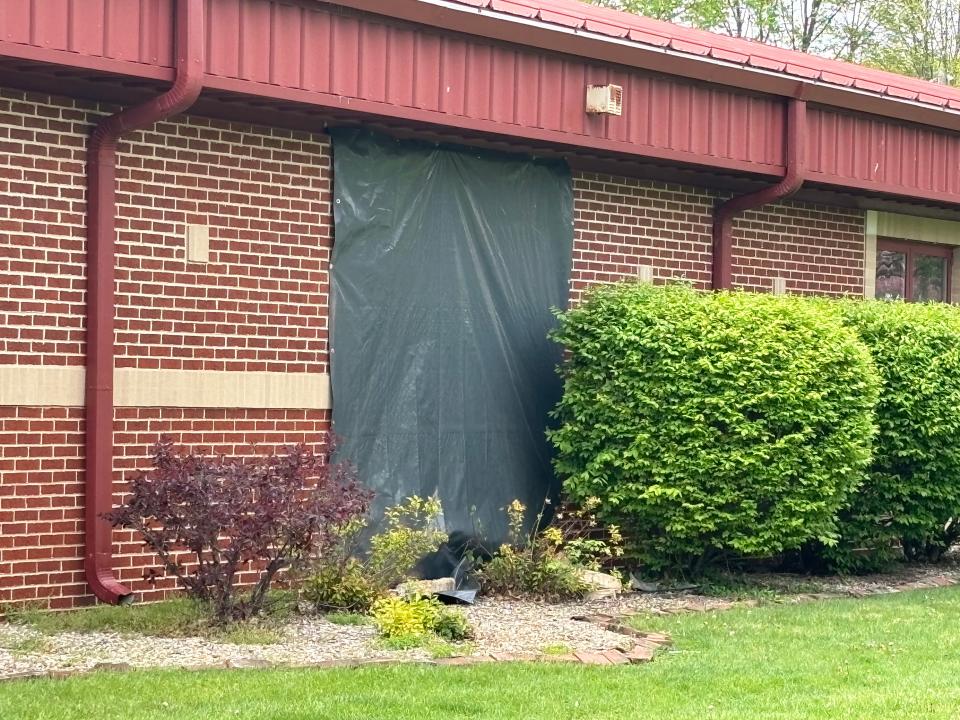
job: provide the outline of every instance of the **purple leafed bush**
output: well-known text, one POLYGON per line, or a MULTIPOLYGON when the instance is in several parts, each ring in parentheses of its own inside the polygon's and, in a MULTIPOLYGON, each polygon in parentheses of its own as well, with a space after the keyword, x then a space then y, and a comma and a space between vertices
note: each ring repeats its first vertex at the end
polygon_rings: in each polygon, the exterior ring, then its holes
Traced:
POLYGON ((349 464, 331 462, 335 443, 326 438, 314 448, 303 444, 274 453, 243 458, 230 458, 176 450, 171 439, 163 436, 155 446, 151 469, 131 479, 129 495, 121 506, 105 516, 114 526, 137 530, 161 561, 163 573, 175 576, 191 596, 210 604, 218 622, 249 618, 261 612, 269 587, 279 571, 323 552, 335 540, 336 529, 366 513, 373 493, 359 485, 354 469, 349 464), (259 572, 259 579, 247 595, 237 587, 237 573, 250 567, 259 572))

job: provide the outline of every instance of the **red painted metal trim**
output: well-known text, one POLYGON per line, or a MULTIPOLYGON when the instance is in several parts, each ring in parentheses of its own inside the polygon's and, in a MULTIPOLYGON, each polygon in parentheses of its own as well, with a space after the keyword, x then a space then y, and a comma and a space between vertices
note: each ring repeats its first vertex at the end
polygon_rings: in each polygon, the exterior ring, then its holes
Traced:
POLYGON ((173 81, 175 76, 174 68, 139 62, 102 57, 61 50, 46 48, 0 40, 0 56, 20 59, 74 68, 80 68, 98 72, 164 81, 173 81))
POLYGON ((782 179, 775 185, 744 195, 734 197, 720 205, 715 212, 713 223, 713 256, 712 269, 714 289, 728 289, 732 287, 732 226, 734 217, 742 212, 784 199, 795 193, 803 184, 805 176, 807 130, 806 125, 807 113, 806 100, 790 99, 786 108, 786 171, 782 179))
POLYGON ((880 195, 912 201, 923 200, 946 203, 956 206, 960 203, 960 198, 956 193, 905 186, 900 184, 867 180, 850 177, 841 177, 834 173, 828 173, 816 171, 806 171, 806 181, 812 182, 835 189, 852 190, 860 190, 872 195, 880 195))
POLYGON ((161 95, 102 119, 92 132, 87 151, 87 355, 85 388, 86 416, 85 507, 86 529, 85 569, 87 581, 97 598, 108 603, 131 601, 134 595, 115 578, 112 566, 112 528, 102 516, 113 508, 113 434, 114 316, 115 312, 114 277, 116 226, 115 169, 117 145, 122 133, 150 127, 158 121, 185 111, 197 98, 203 85, 203 0, 176 0, 175 17, 176 78, 172 87, 161 95))
MULTIPOLYGON (((417 0, 325 0, 331 4, 462 33, 673 75, 764 93, 796 98, 798 86, 808 86, 806 99, 812 102, 960 131, 960 113, 947 111, 943 106, 920 103, 918 92, 885 95, 866 89, 830 83, 818 78, 822 69, 812 69, 805 76, 795 63, 787 64, 787 60, 796 58, 826 63, 834 62, 791 51, 780 61, 773 63, 782 70, 746 66, 712 53, 710 59, 698 54, 671 53, 648 39, 638 40, 633 31, 629 37, 641 44, 628 43, 617 37, 584 33, 584 23, 577 18, 575 29, 552 21, 537 25, 518 17, 516 22, 477 11, 454 9, 417 0)), ((845 69, 852 67, 867 79, 878 74, 936 90, 935 84, 842 63, 845 69)), ((753 48, 754 43, 706 33, 719 50, 753 48)), ((672 35, 684 34, 687 29, 662 23, 672 35)), ((583 13, 604 11, 584 4, 576 10, 583 13)), ((772 49, 759 44, 755 50, 765 52, 772 49)), ((674 41, 664 35, 664 46, 674 41)), ((747 59, 760 57, 754 51, 747 59)))
POLYGON ((660 147, 524 126, 498 121, 480 119, 321 92, 282 87, 233 78, 207 75, 205 83, 206 88, 259 97, 263 97, 373 117, 398 119, 438 126, 446 126, 473 132, 480 132, 574 148, 589 148, 599 151, 633 155, 649 159, 777 177, 784 174, 783 165, 744 161, 660 147))

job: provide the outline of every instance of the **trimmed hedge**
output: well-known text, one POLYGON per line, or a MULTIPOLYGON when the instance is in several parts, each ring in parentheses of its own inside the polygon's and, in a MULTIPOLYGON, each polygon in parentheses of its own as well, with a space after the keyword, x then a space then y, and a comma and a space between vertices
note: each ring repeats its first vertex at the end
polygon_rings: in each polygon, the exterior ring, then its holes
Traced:
POLYGON ((831 568, 849 571, 873 570, 892 556, 891 545, 900 540, 907 560, 935 559, 957 538, 952 521, 960 514, 960 310, 950 305, 875 301, 843 301, 838 304, 846 323, 855 330, 871 352, 881 379, 881 392, 876 411, 879 434, 875 442, 873 462, 866 482, 840 517, 841 544, 821 551, 831 568), (852 552, 859 547, 873 552, 852 552))
POLYGON ((556 467, 573 501, 599 498, 598 519, 622 526, 637 560, 652 570, 695 570, 722 554, 760 556, 795 548, 813 537, 827 543, 835 541, 835 515, 861 481, 870 459, 878 381, 869 353, 829 304, 799 298, 741 293, 701 293, 684 286, 621 284, 595 288, 581 306, 560 314, 554 338, 569 350, 562 369, 565 393, 555 412, 561 425, 549 435, 557 450, 556 467))

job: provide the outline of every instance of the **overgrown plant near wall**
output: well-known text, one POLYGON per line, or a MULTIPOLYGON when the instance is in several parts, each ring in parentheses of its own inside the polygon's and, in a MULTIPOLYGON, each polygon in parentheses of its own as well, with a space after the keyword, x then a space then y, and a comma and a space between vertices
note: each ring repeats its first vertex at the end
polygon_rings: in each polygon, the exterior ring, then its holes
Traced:
POLYGON ((506 509, 508 529, 507 541, 498 548, 491 558, 480 567, 478 574, 484 593, 515 597, 531 597, 553 603, 581 598, 594 588, 584 576, 584 570, 599 571, 604 563, 618 559, 622 556, 621 537, 618 527, 609 525, 602 537, 591 534, 597 520, 592 513, 599 501, 592 497, 581 508, 565 507, 554 514, 550 525, 546 523, 546 502, 537 513, 528 531, 526 520, 527 508, 516 499, 506 509))
POLYGON ((191 452, 178 453, 171 438, 163 437, 155 447, 151 470, 133 477, 125 503, 106 516, 114 526, 137 530, 162 563, 161 572, 175 576, 182 587, 193 597, 210 604, 218 622, 248 618, 260 612, 276 573, 325 550, 336 540, 335 530, 366 514, 372 494, 359 485, 351 465, 331 462, 333 440, 325 440, 313 448, 301 444, 277 453, 234 459, 191 452), (237 587, 238 573, 251 569, 258 573, 257 583, 245 594, 237 587))
POLYGON ((876 414, 879 429, 868 478, 840 515, 841 541, 838 546, 819 549, 830 568, 849 571, 873 570, 893 557, 892 546, 899 540, 907 560, 936 560, 959 536, 956 517, 960 516, 960 324, 960 310, 950 305, 875 301, 843 301, 836 304, 844 318, 870 350, 881 379, 881 391, 876 414))
POLYGON ((367 526, 366 518, 358 518, 334 530, 335 539, 314 563, 304 583, 304 597, 322 612, 338 611, 367 612, 389 589, 408 578, 419 560, 438 549, 448 538, 439 528, 442 509, 438 499, 411 496, 384 511, 383 527, 369 538, 369 551, 362 552, 362 538, 367 526))
POLYGON ((557 451, 556 468, 574 502, 598 497, 597 517, 622 527, 635 559, 654 571, 698 571, 722 555, 761 556, 796 548, 812 537, 829 544, 836 539, 835 515, 861 481, 870 458, 879 381, 868 351, 829 305, 796 298, 742 293, 701 293, 685 286, 658 287, 631 283, 596 288, 579 307, 560 314, 554 338, 569 350, 563 366, 564 395, 555 412, 561 425, 549 435, 557 451))

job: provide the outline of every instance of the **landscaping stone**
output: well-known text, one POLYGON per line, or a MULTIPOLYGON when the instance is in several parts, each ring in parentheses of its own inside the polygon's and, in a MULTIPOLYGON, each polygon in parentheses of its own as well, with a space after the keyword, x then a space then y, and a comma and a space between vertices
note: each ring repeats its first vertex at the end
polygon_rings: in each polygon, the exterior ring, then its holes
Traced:
POLYGON ((612 663, 603 652, 578 651, 573 654, 581 663, 589 665, 608 665, 612 663))
POLYGON ((608 574, 584 569, 580 571, 580 576, 583 581, 593 588, 585 597, 586 602, 596 601, 606 598, 615 597, 622 592, 622 583, 618 578, 608 574))
POLYGON ((607 658, 610 663, 614 665, 628 664, 630 661, 622 651, 616 650, 609 650, 602 653, 603 656, 607 658))
POLYGON ((653 661, 655 654, 655 649, 638 646, 627 652, 624 655, 628 662, 635 664, 643 663, 653 661))
POLYGON ((437 593, 446 592, 451 592, 456 590, 456 580, 453 578, 440 578, 431 580, 414 580, 403 583, 397 586, 394 591, 397 595, 404 596, 413 593, 430 596, 437 593))

